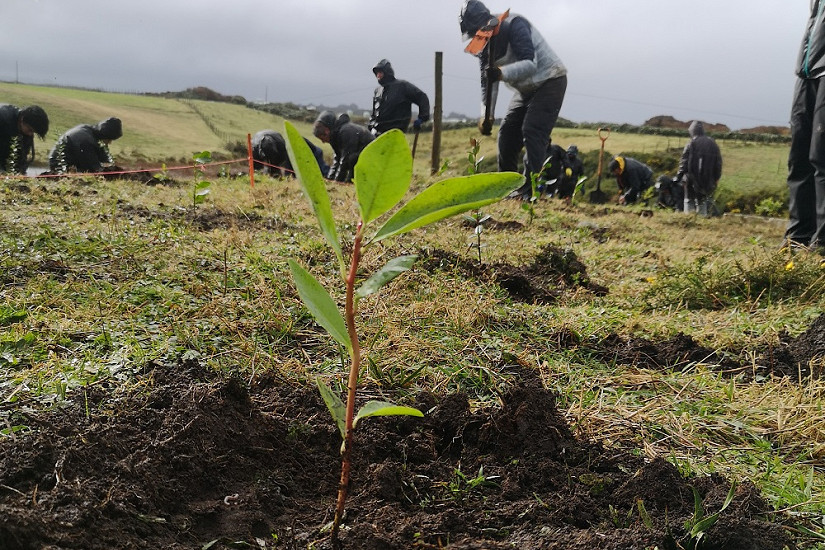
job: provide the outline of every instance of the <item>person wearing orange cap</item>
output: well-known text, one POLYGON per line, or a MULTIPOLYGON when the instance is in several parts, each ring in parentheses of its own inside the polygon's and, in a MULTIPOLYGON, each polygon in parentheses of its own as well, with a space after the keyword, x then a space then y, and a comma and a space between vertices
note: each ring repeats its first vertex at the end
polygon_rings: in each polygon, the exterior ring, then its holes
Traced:
POLYGON ((483 135, 490 135, 498 83, 503 82, 514 94, 500 128, 498 138, 498 167, 500 171, 517 171, 521 149, 526 149, 525 184, 516 192, 524 198, 531 194, 531 174, 539 174, 544 163, 548 137, 552 132, 559 115, 567 85, 567 69, 533 24, 524 17, 507 12, 495 17, 483 3, 477 0, 467 0, 460 13, 459 20, 462 37, 470 42, 464 50, 479 58, 482 78, 482 119, 478 126, 483 135))

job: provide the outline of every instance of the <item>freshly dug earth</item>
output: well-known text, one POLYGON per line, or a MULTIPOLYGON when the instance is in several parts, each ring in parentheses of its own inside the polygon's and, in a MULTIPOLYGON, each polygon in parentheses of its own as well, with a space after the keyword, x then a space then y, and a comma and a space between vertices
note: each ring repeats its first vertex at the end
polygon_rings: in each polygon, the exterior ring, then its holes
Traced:
MULTIPOLYGON (((321 527, 331 520, 340 469, 340 437, 316 391, 261 377, 247 383, 214 375, 194 362, 173 365, 151 364, 136 389, 125 395, 99 386, 88 387, 54 412, 19 412, 14 420, 32 430, 0 440, 0 549, 35 549, 332 548, 321 527)), ((354 448, 353 478, 341 538, 344 549, 454 548, 459 549, 675 549, 691 542, 686 523, 695 518, 693 489, 700 494, 705 516, 719 511, 730 488, 728 481, 716 476, 685 479, 666 460, 651 461, 576 439, 556 407, 554 395, 544 389, 533 371, 523 369, 495 408, 472 412, 465 395, 420 393, 411 401, 426 417, 367 419, 359 427, 354 448)), ((733 502, 705 534, 702 549, 749 550, 793 548, 785 529, 776 522, 753 485, 737 485, 733 502)))
POLYGON ((591 281, 584 265, 572 250, 563 250, 548 244, 539 253, 531 264, 517 267, 507 263, 482 264, 438 249, 422 251, 420 263, 428 271, 445 270, 453 270, 470 279, 496 283, 500 287, 507 292, 512 300, 525 303, 548 304, 553 303, 564 293, 576 288, 582 288, 596 295, 607 295, 608 289, 591 281))

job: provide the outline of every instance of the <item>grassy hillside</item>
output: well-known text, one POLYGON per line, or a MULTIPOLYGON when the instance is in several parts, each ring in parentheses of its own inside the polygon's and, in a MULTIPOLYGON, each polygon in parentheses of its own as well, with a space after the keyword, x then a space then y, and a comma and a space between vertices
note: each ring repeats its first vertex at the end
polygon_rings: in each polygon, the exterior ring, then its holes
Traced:
MULTIPOLYGON (((246 143, 246 135, 267 128, 281 129, 284 119, 239 105, 192 100, 185 101, 146 96, 0 83, 0 101, 17 105, 40 104, 50 116, 50 129, 44 142, 35 143, 38 149, 37 164, 46 163, 49 151, 58 137, 68 129, 78 124, 92 124, 111 116, 116 116, 123 121, 124 135, 109 148, 120 165, 129 166, 137 164, 158 165, 162 162, 189 162, 193 153, 206 150, 211 151, 217 158, 227 158, 231 156, 228 146, 235 142, 246 143)), ((309 125, 303 125, 302 131, 309 130, 309 125)))

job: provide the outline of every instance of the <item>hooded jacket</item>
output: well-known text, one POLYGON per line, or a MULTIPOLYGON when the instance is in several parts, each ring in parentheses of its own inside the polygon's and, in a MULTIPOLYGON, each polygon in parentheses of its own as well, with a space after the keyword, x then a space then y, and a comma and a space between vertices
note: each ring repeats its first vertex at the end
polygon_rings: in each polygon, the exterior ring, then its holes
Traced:
POLYGON ((34 146, 33 137, 22 134, 19 129, 19 119, 21 110, 13 105, 5 104, 0 106, 0 172, 6 172, 20 174, 25 174, 34 154, 34 146))
POLYGON ((637 160, 630 157, 622 157, 624 161, 624 166, 620 174, 616 177, 618 186, 625 203, 629 204, 637 201, 642 192, 651 186, 653 171, 649 166, 637 160))
POLYGON ((825 74, 825 0, 811 0, 811 12, 803 38, 797 62, 796 73, 802 79, 817 79, 825 74))
POLYGON ((331 129, 330 142, 334 152, 334 158, 327 178, 334 181, 351 182, 354 174, 354 167, 357 162, 361 152, 369 143, 373 141, 374 137, 366 127, 350 122, 350 117, 346 114, 341 114, 335 121, 331 129))
POLYGON ((49 156, 50 171, 64 173, 72 168, 81 173, 99 172, 103 169, 102 164, 111 164, 113 160, 106 144, 100 142, 104 140, 114 140, 122 137, 122 127, 120 119, 110 118, 93 125, 79 125, 64 133, 57 141, 49 156))
POLYGON ((687 182, 697 194, 707 196, 712 195, 716 188, 722 172, 722 157, 718 146, 713 139, 705 135, 703 124, 699 121, 693 121, 689 128, 690 140, 685 147, 681 156, 679 170, 676 177, 677 181, 687 174, 687 182))
POLYGON ((430 103, 427 95, 416 86, 405 80, 396 79, 390 62, 383 58, 373 69, 373 73, 382 72, 384 76, 378 81, 379 85, 374 91, 372 111, 368 127, 375 136, 394 128, 404 131, 408 129, 412 113, 411 105, 415 104, 418 108, 418 117, 423 123, 429 119, 430 103))
MULTIPOLYGON (((279 132, 270 129, 257 132, 251 139, 252 153, 256 169, 262 169, 265 173, 282 176, 295 174, 289 158, 285 140, 279 132)), ((323 176, 326 177, 329 169, 324 160, 322 150, 304 137, 314 156, 323 176)))

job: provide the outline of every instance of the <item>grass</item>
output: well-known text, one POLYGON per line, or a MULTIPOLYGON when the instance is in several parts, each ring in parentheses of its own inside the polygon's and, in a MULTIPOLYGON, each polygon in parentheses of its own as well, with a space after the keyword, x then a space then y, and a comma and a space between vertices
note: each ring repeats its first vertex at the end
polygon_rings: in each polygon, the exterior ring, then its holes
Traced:
MULTIPOLYGON (((757 485, 775 508, 788 511, 803 545, 814 546, 825 515, 823 381, 819 378, 759 380, 721 375, 710 363, 679 371, 646 369, 597 359, 586 345, 612 334, 660 339, 684 332, 709 349, 732 353, 743 366, 751 365, 758 350, 778 342, 781 334, 800 335, 824 310, 819 258, 801 253, 790 259, 777 251, 785 224, 744 215, 707 219, 656 210, 652 217, 639 217, 640 209, 588 204, 586 199, 569 206, 557 201, 540 201, 532 224, 518 202, 507 201, 483 208, 494 220, 523 222, 521 231, 485 230, 485 263, 529 264, 546 244, 572 249, 587 268, 590 279, 611 289, 605 297, 571 290, 554 305, 527 305, 511 301, 497 285, 468 279, 455 269, 430 271, 417 267, 360 305, 364 341, 372 351, 362 376, 394 390, 467 391, 476 408, 498 403, 497 391, 511 378, 514 365, 537 369, 546 385, 559 393, 559 405, 578 434, 648 456, 665 456, 689 473, 717 472, 757 485), (561 337, 573 334, 579 345, 561 337)), ((335 381, 341 379, 341 351, 317 328, 299 300, 289 279, 286 258, 299 257, 325 285, 337 269, 296 182, 259 177, 253 189, 246 179, 214 178, 207 202, 192 210, 190 181, 167 185, 75 179, 39 183, 0 179, 0 399, 1 437, 25 434, 25 410, 55 405, 68 396, 82 396, 85 386, 99 384, 117 390, 133 386, 148 363, 192 357, 217 370, 251 375, 269 372, 289 384, 306 384, 318 374, 335 381)), ((50 138, 88 113, 93 122, 113 113, 123 115, 126 132, 120 144, 130 159, 140 154, 155 162, 209 148, 220 141, 202 120, 209 117, 221 132, 235 136, 266 127, 281 129, 277 119, 235 106, 202 105, 197 115, 182 102, 138 97, 102 94, 98 110, 84 112, 81 93, 2 84, 3 96, 15 103, 41 102, 54 116, 50 138), (225 117, 245 121, 235 126, 215 122, 225 117), (155 112, 157 121, 137 122, 155 112)), ((782 146, 723 143, 727 180, 751 193, 758 185, 779 186, 782 146)), ((456 218, 380 245, 379 258, 436 248, 476 260, 466 241, 472 233, 456 218)), ((442 149, 450 175, 464 173, 472 130, 447 131, 442 149)), ((674 139, 610 134, 609 151, 682 148, 674 139)), ((329 187, 336 219, 356 219, 351 186, 329 187)), ((560 129, 553 137, 560 144, 576 143, 583 152, 600 147, 593 131, 560 129)), ((429 134, 421 134, 414 188, 429 184, 429 134)), ((480 155, 494 155, 495 142, 485 138, 480 155)))

